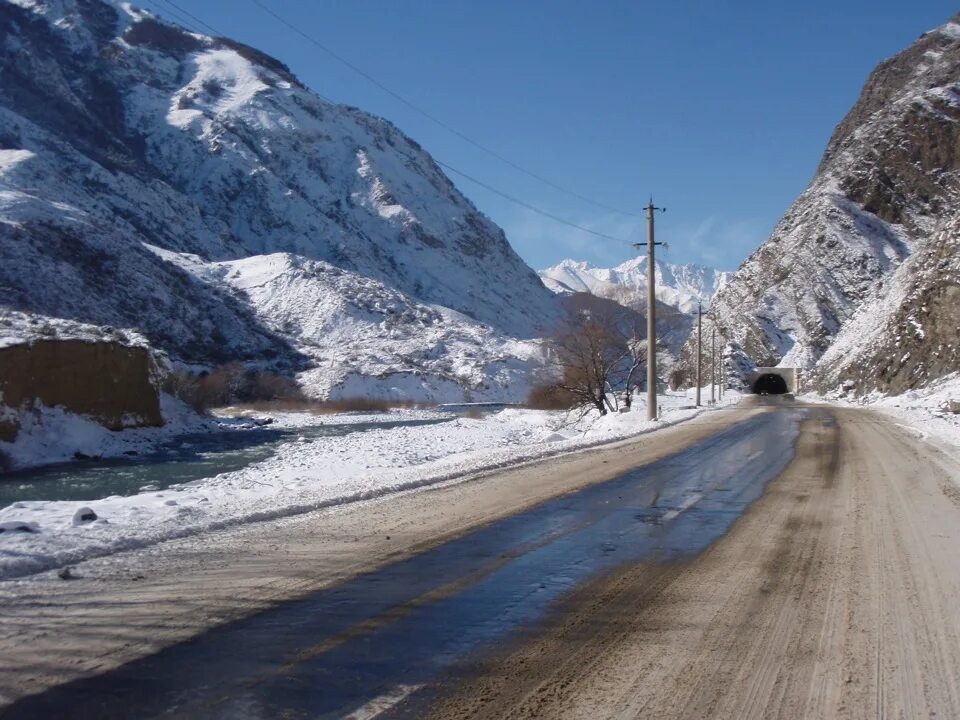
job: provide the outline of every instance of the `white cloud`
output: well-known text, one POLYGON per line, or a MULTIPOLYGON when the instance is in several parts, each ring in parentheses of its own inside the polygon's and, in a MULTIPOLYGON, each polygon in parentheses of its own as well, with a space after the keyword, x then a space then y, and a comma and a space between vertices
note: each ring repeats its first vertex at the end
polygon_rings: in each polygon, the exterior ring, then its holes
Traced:
POLYGON ((556 263, 565 258, 588 261, 601 266, 615 265, 636 253, 628 244, 641 239, 643 222, 641 218, 632 218, 613 215, 573 218, 568 221, 600 233, 623 239, 623 243, 605 239, 563 224, 525 209, 520 209, 501 222, 509 240, 518 253, 539 269, 556 263))
POLYGON ((685 254, 689 255, 691 260, 721 269, 732 270, 739 266, 745 257, 759 246, 770 232, 757 219, 745 218, 730 220, 712 215, 693 225, 680 225, 675 232, 677 246, 686 250, 685 254))

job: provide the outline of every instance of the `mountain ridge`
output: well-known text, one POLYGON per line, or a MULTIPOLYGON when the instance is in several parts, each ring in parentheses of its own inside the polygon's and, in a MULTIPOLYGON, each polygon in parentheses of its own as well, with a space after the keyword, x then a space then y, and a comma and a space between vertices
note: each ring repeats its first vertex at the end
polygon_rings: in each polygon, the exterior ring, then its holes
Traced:
MULTIPOLYGON (((825 382, 847 384, 864 393, 879 386, 902 389, 912 386, 881 380, 880 356, 872 357, 870 368, 856 366, 857 352, 845 357, 829 356, 830 373, 819 375, 819 363, 842 333, 854 338, 846 347, 854 347, 860 309, 887 301, 900 303, 910 282, 891 282, 906 261, 935 242, 938 228, 960 208, 960 158, 955 149, 960 146, 960 26, 955 19, 922 36, 911 47, 880 63, 867 80, 859 98, 835 129, 813 180, 791 206, 768 239, 747 258, 713 300, 718 329, 740 356, 730 366, 779 365, 802 367, 815 385, 826 390, 825 382)), ((684 348, 685 377, 692 377, 692 342, 684 348)), ((910 263, 911 272, 927 273, 924 267, 910 263)))
MULTIPOLYGON (((610 268, 600 267, 587 262, 566 259, 557 264, 539 271, 540 278, 555 292, 588 292, 615 300, 640 311, 646 306, 647 268, 647 257, 630 258, 619 265, 610 268)), ((695 313, 698 299, 703 299, 705 308, 718 289, 728 281, 732 273, 718 270, 694 263, 678 264, 667 263, 657 260, 655 266, 656 296, 658 300, 687 314, 695 313)))
MULTIPOLYGON (((403 306, 450 308, 442 317, 452 342, 466 341, 472 369, 459 375, 443 360, 448 348, 439 335, 409 362, 394 344, 396 322, 366 325, 380 349, 372 354, 399 358, 387 369, 379 362, 345 367, 340 379, 365 373, 420 378, 432 398, 443 385, 450 395, 499 392, 480 368, 527 363, 542 336, 559 320, 560 304, 510 246, 502 230, 476 209, 421 147, 385 119, 324 100, 304 87, 283 63, 235 41, 195 34, 126 4, 87 0, 19 0, 1 4, 0 174, 0 308, 36 316, 140 331, 154 347, 191 366, 238 359, 300 371, 337 356, 272 319, 249 291, 217 275, 215 264, 283 254, 296 260, 282 270, 289 282, 276 284, 334 302, 333 290, 349 305, 373 287, 403 306), (302 262, 338 268, 357 282, 335 282, 331 273, 317 272, 301 283, 302 262), (518 356, 502 355, 503 348, 517 348, 518 356)), ((321 394, 335 391, 338 380, 330 376, 314 389, 321 394)), ((417 328, 427 313, 398 314, 417 328)), ((499 387, 514 400, 521 390, 499 387)), ((7 323, 10 334, 23 324, 7 323)))

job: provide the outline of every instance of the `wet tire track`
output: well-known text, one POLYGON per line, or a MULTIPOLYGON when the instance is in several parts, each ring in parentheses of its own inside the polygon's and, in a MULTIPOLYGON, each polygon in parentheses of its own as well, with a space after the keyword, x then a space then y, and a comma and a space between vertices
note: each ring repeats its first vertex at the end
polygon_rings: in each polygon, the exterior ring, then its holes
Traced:
POLYGON ((867 411, 820 411, 804 425, 794 462, 722 539, 692 563, 627 568, 575 593, 546 630, 469 669, 467 681, 451 685, 433 707, 433 718, 784 718, 960 717, 960 562, 954 548, 960 533, 960 512, 950 492, 959 476, 955 464, 867 411))

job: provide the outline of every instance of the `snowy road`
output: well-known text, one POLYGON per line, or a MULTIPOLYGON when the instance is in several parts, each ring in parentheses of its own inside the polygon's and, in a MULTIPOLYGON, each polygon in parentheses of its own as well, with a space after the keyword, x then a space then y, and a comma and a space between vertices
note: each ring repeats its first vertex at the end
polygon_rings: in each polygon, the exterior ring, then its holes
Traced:
POLYGON ((725 533, 740 514, 790 462, 804 409, 749 415, 675 454, 482 526, 459 537, 297 601, 285 603, 94 678, 65 685, 14 705, 6 712, 11 718, 73 713, 79 717, 152 717, 171 711, 182 717, 340 717, 388 698, 405 698, 404 707, 424 703, 436 681, 466 658, 539 623, 558 599, 582 583, 621 565, 651 559, 668 562, 696 555, 725 533))
POLYGON ((641 440, 530 465, 480 480, 287 522, 259 553, 240 540, 177 556, 179 574, 155 556, 143 556, 144 577, 132 584, 105 561, 92 561, 84 583, 53 585, 45 612, 31 614, 31 603, 12 608, 22 630, 0 640, 11 670, 3 680, 6 697, 41 691, 4 709, 3 717, 184 717, 188 718, 633 717, 955 717, 960 709, 959 565, 954 548, 960 529, 957 461, 869 410, 785 406, 765 412, 743 409, 708 415, 641 440), (260 585, 266 577, 285 588, 271 603, 260 585), (152 653, 142 635, 152 629, 160 638, 152 653), (239 599, 246 587, 261 611, 239 599), (211 630, 197 636, 196 616, 211 630), (102 673, 58 685, 76 674, 102 673))
POLYGON ((548 626, 529 639, 483 659, 431 710, 433 718, 698 718, 749 720, 756 718, 960 718, 960 564, 960 470, 954 448, 936 448, 878 414, 860 409, 812 410, 798 440, 796 458, 724 538, 692 562, 637 564, 584 586, 570 596, 548 626))

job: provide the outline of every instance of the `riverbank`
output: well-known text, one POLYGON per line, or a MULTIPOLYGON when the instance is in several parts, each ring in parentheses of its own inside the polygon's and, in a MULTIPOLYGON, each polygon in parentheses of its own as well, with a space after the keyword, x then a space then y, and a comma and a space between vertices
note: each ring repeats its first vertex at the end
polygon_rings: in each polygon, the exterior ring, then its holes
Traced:
POLYGON ((0 678, 0 703, 71 679, 103 671, 283 601, 301 597, 352 576, 410 556, 476 527, 521 511, 547 499, 618 476, 629 469, 670 455, 762 409, 732 409, 702 414, 654 433, 490 473, 474 474, 432 486, 264 522, 246 524, 84 562, 75 571, 76 580, 63 581, 52 571, 0 583, 0 600, 6 608, 0 626, 0 651, 10 670, 0 678))
POLYGON ((424 410, 400 410, 384 413, 346 416, 281 413, 272 416, 279 427, 292 428, 344 422, 386 423, 390 426, 332 437, 300 435, 278 445, 271 456, 246 467, 162 489, 148 488, 135 494, 83 501, 19 501, 0 510, 0 523, 11 530, 0 534, 0 579, 19 577, 115 553, 252 522, 275 519, 381 496, 622 439, 688 419, 702 410, 693 409, 684 394, 663 396, 663 420, 648 423, 642 404, 633 413, 578 417, 569 413, 511 408, 477 418, 456 416, 445 422, 423 424, 424 410), (89 521, 78 521, 77 512, 85 506, 97 517, 89 521))

